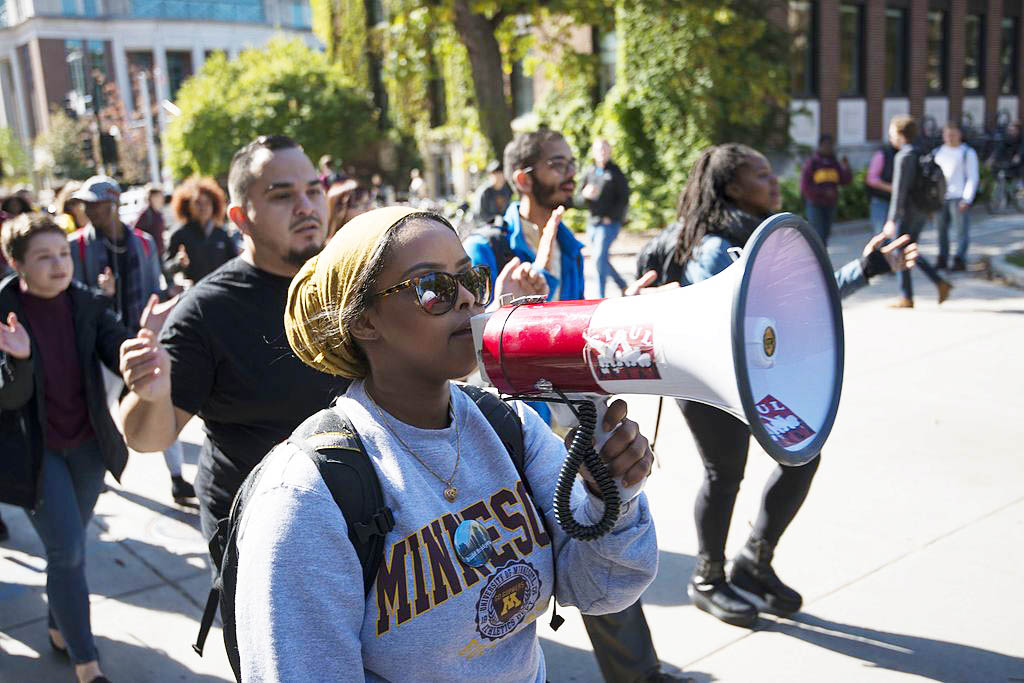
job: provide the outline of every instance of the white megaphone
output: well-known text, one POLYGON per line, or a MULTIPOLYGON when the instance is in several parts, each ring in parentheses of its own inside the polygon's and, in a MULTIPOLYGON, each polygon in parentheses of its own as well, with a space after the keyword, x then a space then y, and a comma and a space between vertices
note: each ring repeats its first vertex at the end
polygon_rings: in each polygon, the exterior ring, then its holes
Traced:
POLYGON ((472 324, 481 377, 509 397, 552 400, 559 396, 641 394, 681 398, 713 405, 743 420, 764 450, 783 465, 804 465, 818 455, 832 428, 840 398, 844 359, 844 339, 841 306, 831 266, 822 242, 802 218, 786 213, 767 218, 750 237, 738 261, 719 274, 699 283, 676 290, 628 298, 503 306, 495 312, 473 317, 472 324))

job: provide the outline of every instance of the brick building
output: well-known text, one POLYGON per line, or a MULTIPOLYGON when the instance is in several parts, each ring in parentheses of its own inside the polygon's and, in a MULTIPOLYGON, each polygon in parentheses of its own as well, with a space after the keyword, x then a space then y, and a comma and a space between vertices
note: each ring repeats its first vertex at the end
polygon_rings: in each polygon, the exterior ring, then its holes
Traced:
POLYGON ((852 152, 872 146, 884 137, 888 119, 897 114, 910 113, 927 127, 957 120, 977 134, 1017 119, 1023 114, 1019 88, 1024 77, 1024 55, 1021 50, 1022 0, 793 0, 788 3, 788 26, 793 39, 791 136, 798 144, 815 145, 820 134, 832 134, 841 146, 852 152))

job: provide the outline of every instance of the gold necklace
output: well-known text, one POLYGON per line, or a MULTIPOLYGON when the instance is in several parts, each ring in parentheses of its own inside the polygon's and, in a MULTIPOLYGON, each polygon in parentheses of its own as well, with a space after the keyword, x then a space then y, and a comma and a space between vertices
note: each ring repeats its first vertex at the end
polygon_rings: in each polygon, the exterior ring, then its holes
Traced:
POLYGON ((451 408, 452 421, 455 427, 457 442, 457 452, 456 461, 451 475, 447 480, 435 472, 398 434, 391 426, 383 411, 369 393, 365 392, 383 424, 389 433, 433 476, 446 485, 443 496, 450 502, 454 502, 457 496, 457 489, 453 483, 461 458, 461 444, 460 431, 454 407, 451 408))

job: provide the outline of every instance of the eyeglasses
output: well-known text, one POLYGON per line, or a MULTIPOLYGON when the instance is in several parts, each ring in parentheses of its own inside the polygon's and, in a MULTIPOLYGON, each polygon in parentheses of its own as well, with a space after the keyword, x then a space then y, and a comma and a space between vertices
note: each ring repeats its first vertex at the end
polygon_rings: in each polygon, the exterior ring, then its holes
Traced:
POLYGON ((462 286, 474 296, 477 305, 484 306, 491 302, 490 267, 479 265, 457 274, 437 271, 414 277, 376 293, 374 296, 387 296, 408 288, 414 288, 419 306, 427 313, 433 315, 442 315, 452 310, 458 298, 458 286, 462 286))
MULTIPOLYGON (((575 158, 554 157, 543 161, 550 169, 562 176, 574 175, 578 167, 578 160, 575 158)), ((522 169, 528 173, 535 170, 533 166, 522 169)))

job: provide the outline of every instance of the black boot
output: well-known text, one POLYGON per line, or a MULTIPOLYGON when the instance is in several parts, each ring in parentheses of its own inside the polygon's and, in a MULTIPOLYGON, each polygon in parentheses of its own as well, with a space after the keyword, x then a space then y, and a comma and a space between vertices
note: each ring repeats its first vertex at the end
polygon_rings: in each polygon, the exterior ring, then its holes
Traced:
POLYGON ((172 497, 179 504, 187 500, 196 498, 196 494, 193 485, 184 480, 181 475, 171 476, 172 482, 172 497))
POLYGON ((724 568, 724 560, 712 561, 703 555, 698 555, 696 566, 687 591, 695 606, 728 624, 745 627, 750 626, 756 621, 758 614, 756 608, 748 601, 736 593, 726 579, 724 568))
POLYGON ((802 605, 802 596, 781 581, 771 566, 774 547, 762 539, 751 537, 741 552, 733 561, 730 574, 730 581, 737 587, 755 595, 765 601, 766 606, 770 611, 781 614, 789 614, 799 611, 802 605))

